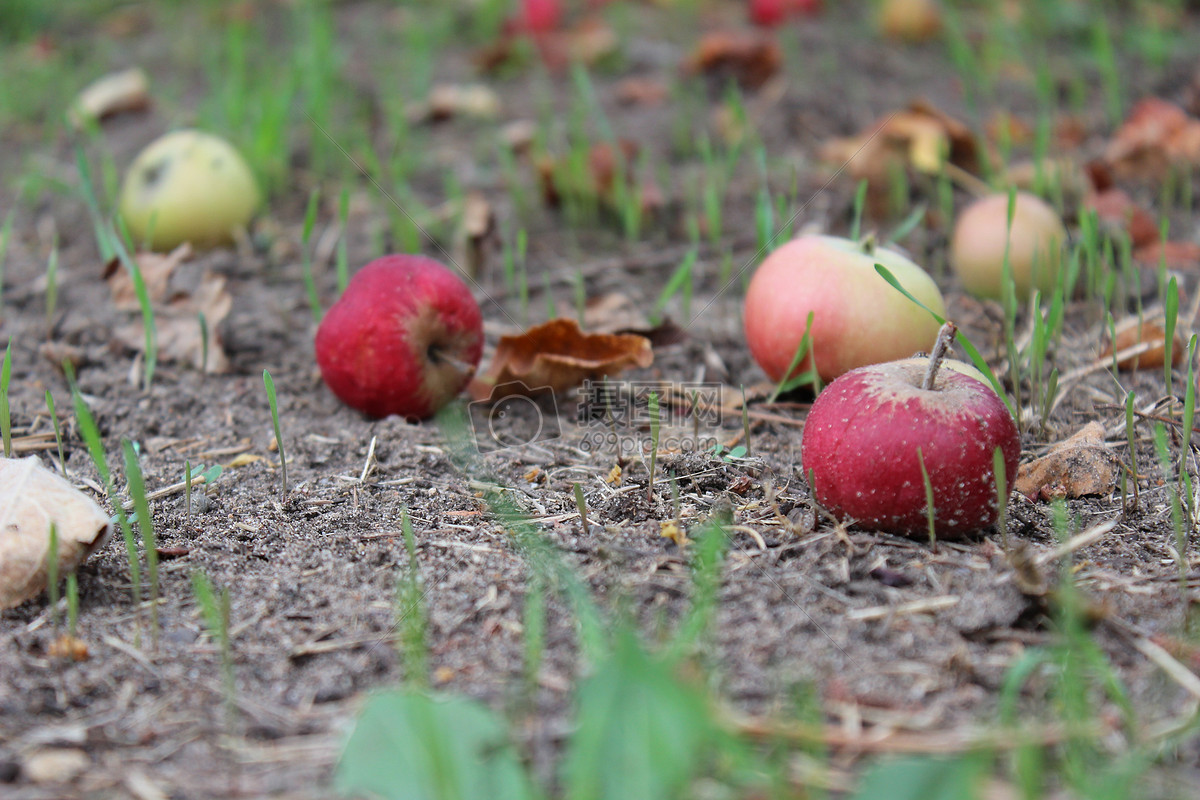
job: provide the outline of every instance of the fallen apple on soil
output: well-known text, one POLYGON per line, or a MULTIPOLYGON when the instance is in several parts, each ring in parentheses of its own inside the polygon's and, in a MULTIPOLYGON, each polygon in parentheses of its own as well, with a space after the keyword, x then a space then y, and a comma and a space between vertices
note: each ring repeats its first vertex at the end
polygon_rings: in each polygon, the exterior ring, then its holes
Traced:
POLYGON ((353 277, 340 299, 330 309, 319 326, 315 342, 316 356, 324 381, 342 401, 372 417, 399 415, 414 419, 428 418, 465 388, 480 361, 483 343, 482 314, 467 285, 452 271, 435 260, 415 255, 390 255, 371 261, 353 277))
POLYGON ((850 371, 833 382, 817 397, 806 420, 801 449, 804 474, 810 479, 815 499, 839 520, 897 534, 919 536, 928 532, 926 493, 922 462, 932 487, 935 533, 940 538, 955 539, 995 523, 998 513, 993 451, 1002 450, 1008 482, 1015 479, 1020 451, 1019 432, 1004 403, 990 387, 955 367, 935 369, 929 384, 930 361, 940 360, 936 347, 931 359, 914 359, 868 366, 850 371))
POLYGON ((956 222, 950 246, 950 262, 966 290, 979 296, 997 298, 1002 296, 1004 258, 1007 251, 1018 299, 1024 299, 1035 289, 1045 293, 1053 289, 1062 265, 1062 250, 1067 238, 1065 227, 1055 210, 1035 195, 1017 191, 1010 233, 1008 226, 1008 194, 997 194, 983 197, 966 208, 956 222))
POLYGON ((944 299, 931 277, 919 266, 896 251, 834 236, 804 236, 780 246, 763 261, 749 284, 744 307, 744 326, 747 343, 756 361, 773 381, 780 381, 791 364, 806 328, 809 313, 814 314, 811 330, 812 354, 803 359, 792 375, 808 370, 814 356, 820 379, 827 382, 856 367, 899 359, 926 348, 935 337, 939 326, 931 316, 891 286, 874 269, 876 262, 885 266, 910 293, 939 315, 945 315, 944 299))
POLYGON ((147 146, 132 163, 124 179, 119 204, 119 212, 136 244, 144 242, 154 251, 169 250, 186 241, 197 247, 210 247, 231 241, 235 231, 249 223, 260 203, 259 189, 250 168, 234 147, 221 138, 197 130, 181 130, 164 135, 147 146))

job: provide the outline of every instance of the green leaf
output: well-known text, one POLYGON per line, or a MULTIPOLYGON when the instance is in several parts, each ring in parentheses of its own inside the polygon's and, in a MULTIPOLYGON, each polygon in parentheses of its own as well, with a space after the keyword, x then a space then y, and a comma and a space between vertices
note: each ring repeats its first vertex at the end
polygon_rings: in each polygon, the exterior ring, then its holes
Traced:
POLYGON ((538 796, 523 768, 502 720, 482 704, 465 697, 406 691, 389 691, 373 694, 360 713, 334 776, 335 788, 340 794, 409 800, 476 800, 483 797, 498 800, 527 800, 538 796))
POLYGON ((580 688, 578 698, 578 727, 570 741, 564 767, 565 796, 571 800, 664 800, 676 796, 706 761, 717 733, 702 691, 680 680, 669 663, 649 656, 629 631, 618 632, 613 653, 580 688))
POLYGON ((984 760, 977 756, 962 756, 955 758, 912 756, 878 761, 867 773, 853 796, 853 800, 874 800, 881 797, 890 800, 969 800, 978 796, 985 765, 984 760))

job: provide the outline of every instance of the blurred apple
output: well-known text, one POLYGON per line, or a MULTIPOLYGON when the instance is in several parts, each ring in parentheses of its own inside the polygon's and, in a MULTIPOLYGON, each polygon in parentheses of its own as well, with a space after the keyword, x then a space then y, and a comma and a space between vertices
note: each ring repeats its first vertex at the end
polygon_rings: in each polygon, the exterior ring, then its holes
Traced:
POLYGON ((119 212, 136 244, 146 243, 152 250, 168 250, 186 241, 197 247, 209 247, 232 241, 233 232, 248 225, 260 203, 260 193, 251 170, 234 147, 221 138, 195 130, 180 130, 165 135, 147 146, 132 163, 125 177, 119 201, 119 212))
POLYGON ((1067 237, 1066 231, 1057 213, 1037 196, 1023 192, 1016 192, 1011 232, 1008 227, 1008 194, 997 194, 983 197, 966 208, 957 219, 950 246, 950 263, 966 290, 981 297, 1002 298, 1004 260, 1007 253, 1018 298, 1023 299, 1036 289, 1046 293, 1054 287, 1062 266, 1062 249, 1067 237))
POLYGON ((792 375, 809 370, 814 355, 818 373, 823 381, 829 381, 856 367, 903 358, 928 347, 938 332, 938 322, 885 281, 874 269, 876 262, 885 266, 908 291, 941 316, 945 314, 944 300, 934 281, 922 268, 898 252, 834 236, 806 236, 788 242, 771 253, 758 268, 747 291, 744 309, 745 338, 755 359, 771 379, 779 382, 788 370, 805 331, 808 315, 812 312, 812 353, 804 358, 792 375))
POLYGON ((927 41, 935 37, 941 32, 942 22, 942 11, 936 0, 882 0, 878 12, 878 25, 881 32, 886 38, 901 41, 915 43, 927 41))

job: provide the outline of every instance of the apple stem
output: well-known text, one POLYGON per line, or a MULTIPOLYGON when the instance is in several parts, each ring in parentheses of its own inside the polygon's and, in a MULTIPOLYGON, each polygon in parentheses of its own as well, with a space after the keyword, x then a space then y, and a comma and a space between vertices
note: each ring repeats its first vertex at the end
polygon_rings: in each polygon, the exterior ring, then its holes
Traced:
POLYGON ((877 244, 876 233, 873 231, 866 234, 859 242, 862 252, 867 255, 873 255, 875 252, 877 244))
POLYGON ((929 366, 921 386, 922 390, 929 390, 933 388, 937 373, 946 354, 957 332, 957 326, 952 322, 947 321, 939 330, 936 340, 929 357, 929 366))

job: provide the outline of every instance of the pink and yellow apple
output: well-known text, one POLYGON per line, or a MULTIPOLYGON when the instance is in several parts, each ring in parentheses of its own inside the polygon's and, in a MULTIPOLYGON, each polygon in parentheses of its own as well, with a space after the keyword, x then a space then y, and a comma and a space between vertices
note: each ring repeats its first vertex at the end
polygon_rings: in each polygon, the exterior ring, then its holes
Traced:
POLYGON ((1003 296, 1003 273, 1006 251, 1019 300, 1024 300, 1034 289, 1047 293, 1055 286, 1063 263, 1062 252, 1067 236, 1063 223, 1053 208, 1036 196, 1025 192, 1016 192, 1011 232, 1008 221, 1008 194, 995 194, 981 198, 967 207, 957 218, 950 246, 950 263, 966 290, 979 296, 997 299, 1003 296))
POLYGON ((919 266, 900 253, 838 237, 812 235, 792 240, 772 252, 760 265, 750 283, 744 304, 744 325, 747 342, 756 361, 773 381, 780 381, 791 364, 805 331, 808 314, 812 312, 812 351, 798 366, 792 375, 808 371, 815 357, 817 372, 825 383, 856 367, 903 358, 930 346, 938 331, 937 321, 890 285, 875 270, 876 262, 885 266, 910 293, 939 315, 946 315, 943 297, 931 277, 919 266))

